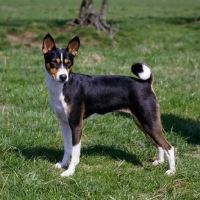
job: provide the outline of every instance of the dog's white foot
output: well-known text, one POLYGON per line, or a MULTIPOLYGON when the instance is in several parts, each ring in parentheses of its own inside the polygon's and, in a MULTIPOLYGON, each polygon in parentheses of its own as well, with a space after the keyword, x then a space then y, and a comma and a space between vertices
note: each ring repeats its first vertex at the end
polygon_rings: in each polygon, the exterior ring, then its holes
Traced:
POLYGON ((175 169, 173 170, 167 170, 165 173, 170 176, 175 174, 176 170, 175 169))
POLYGON ((156 161, 152 162, 153 166, 158 166, 158 165, 163 163, 165 161, 159 160, 154 160, 156 161))
POLYGON ((168 159, 169 165, 169 170, 166 171, 167 176, 168 175, 172 175, 175 174, 176 171, 175 166, 175 162, 174 151, 174 147, 170 147, 172 148, 170 149, 169 150, 165 152, 168 159))
POLYGON ((63 162, 59 162, 55 164, 55 167, 58 168, 64 168, 68 165, 61 163, 63 162))
POLYGON ((74 174, 75 169, 73 170, 67 169, 69 170, 67 170, 62 173, 61 172, 61 177, 68 177, 74 174))

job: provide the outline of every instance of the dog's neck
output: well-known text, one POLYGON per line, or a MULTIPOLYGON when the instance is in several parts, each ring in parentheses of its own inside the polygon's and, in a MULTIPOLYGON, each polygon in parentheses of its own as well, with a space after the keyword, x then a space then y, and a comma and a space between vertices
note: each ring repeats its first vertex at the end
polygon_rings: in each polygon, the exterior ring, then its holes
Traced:
POLYGON ((59 97, 61 95, 63 88, 64 83, 61 83, 54 80, 46 70, 46 85, 48 89, 51 96, 59 97))

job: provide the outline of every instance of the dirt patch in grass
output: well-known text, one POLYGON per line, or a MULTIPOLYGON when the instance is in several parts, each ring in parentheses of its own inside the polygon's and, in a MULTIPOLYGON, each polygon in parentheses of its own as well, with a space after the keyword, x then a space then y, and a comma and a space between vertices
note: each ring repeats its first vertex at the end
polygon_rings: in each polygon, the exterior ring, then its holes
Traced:
POLYGON ((37 41, 34 41, 34 38, 36 35, 37 34, 29 31, 26 31, 24 34, 20 35, 8 34, 7 37, 11 43, 11 44, 15 44, 20 43, 26 45, 32 46, 33 47, 37 47, 41 48, 42 43, 37 41))
POLYGON ((13 106, 7 105, 0 105, 0 111, 8 110, 9 109, 13 108, 13 106))
POLYGON ((9 108, 9 106, 7 105, 0 105, 0 110, 3 110, 9 108))

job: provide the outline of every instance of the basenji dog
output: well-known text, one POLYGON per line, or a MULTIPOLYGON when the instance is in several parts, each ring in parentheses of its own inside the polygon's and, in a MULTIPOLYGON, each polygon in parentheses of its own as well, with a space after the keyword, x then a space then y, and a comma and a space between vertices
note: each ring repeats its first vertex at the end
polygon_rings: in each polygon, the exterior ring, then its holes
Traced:
POLYGON ((153 162, 153 165, 157 165, 164 162, 164 153, 166 154, 169 164, 169 168, 166 172, 167 174, 171 174, 175 173, 175 168, 174 147, 166 140, 162 131, 162 126, 160 116, 159 104, 152 87, 153 76, 150 67, 143 63, 134 63, 131 68, 132 73, 137 77, 133 77, 118 75, 99 75, 93 76, 74 73, 72 71, 74 63, 74 58, 77 54, 79 49, 80 43, 79 37, 74 37, 68 44, 66 48, 57 48, 53 38, 49 33, 44 37, 42 50, 44 55, 46 74, 46 84, 50 94, 50 104, 60 124, 64 141, 64 155, 61 162, 56 163, 56 168, 62 168, 69 167, 60 176, 69 176, 74 174, 76 166, 79 162, 80 158, 81 140, 83 125, 83 120, 99 114, 101 115, 113 112, 122 112, 130 114, 136 124, 156 145, 158 152, 158 159, 153 162), (71 161, 68 166, 68 161, 71 156, 71 161))

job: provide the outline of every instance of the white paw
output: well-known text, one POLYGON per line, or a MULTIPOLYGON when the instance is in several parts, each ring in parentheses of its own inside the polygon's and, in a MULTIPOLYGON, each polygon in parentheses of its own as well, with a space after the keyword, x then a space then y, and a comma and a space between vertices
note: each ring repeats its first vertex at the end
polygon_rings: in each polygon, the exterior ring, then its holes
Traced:
POLYGON ((170 176, 170 175, 174 175, 176 171, 175 169, 173 170, 167 170, 165 173, 170 176))
POLYGON ((74 174, 74 170, 68 170, 70 169, 67 170, 62 173, 61 172, 61 177, 68 177, 74 174))
POLYGON ((165 161, 155 160, 156 161, 152 162, 153 166, 156 166, 163 163, 165 161))
POLYGON ((55 164, 55 167, 58 168, 63 168, 67 166, 61 162, 59 162, 55 164))

